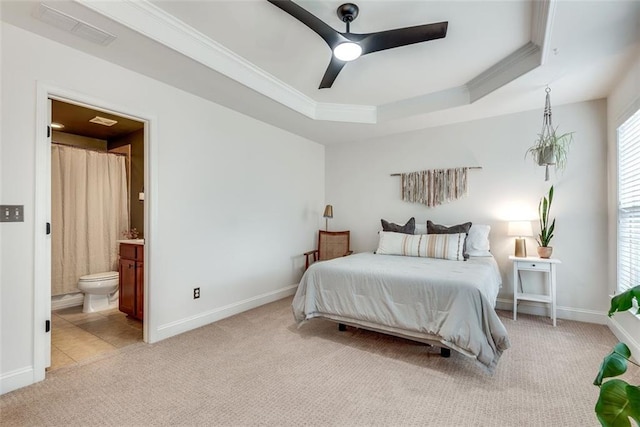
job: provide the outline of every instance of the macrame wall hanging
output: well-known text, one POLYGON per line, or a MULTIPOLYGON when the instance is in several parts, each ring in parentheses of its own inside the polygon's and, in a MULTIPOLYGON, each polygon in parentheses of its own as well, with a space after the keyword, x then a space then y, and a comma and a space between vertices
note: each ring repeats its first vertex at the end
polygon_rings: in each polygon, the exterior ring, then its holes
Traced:
POLYGON ((481 167, 463 167, 462 168, 436 169, 405 173, 395 173, 390 176, 401 176, 401 190, 402 200, 405 201, 424 204, 429 207, 433 207, 462 198, 467 195, 467 177, 469 169, 481 169, 481 167))

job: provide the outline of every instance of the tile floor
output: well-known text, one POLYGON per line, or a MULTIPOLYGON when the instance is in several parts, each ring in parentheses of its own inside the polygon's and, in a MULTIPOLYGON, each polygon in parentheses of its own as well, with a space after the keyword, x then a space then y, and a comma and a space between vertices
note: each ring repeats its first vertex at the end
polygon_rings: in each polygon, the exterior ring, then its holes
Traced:
POLYGON ((142 322, 129 317, 117 309, 108 310, 94 313, 82 313, 82 305, 58 310, 52 312, 51 365, 50 370, 75 364, 85 359, 118 349, 134 343, 142 341, 142 322))

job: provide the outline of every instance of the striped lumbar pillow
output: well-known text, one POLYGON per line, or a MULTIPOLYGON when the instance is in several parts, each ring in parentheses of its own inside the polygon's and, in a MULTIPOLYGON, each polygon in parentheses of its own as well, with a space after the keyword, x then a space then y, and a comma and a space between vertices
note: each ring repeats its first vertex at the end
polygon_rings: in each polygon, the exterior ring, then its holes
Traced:
POLYGON ((412 235, 400 233, 380 231, 379 236, 379 245, 376 253, 383 255, 397 255, 434 258, 464 261, 463 250, 466 233, 448 234, 434 234, 412 235))

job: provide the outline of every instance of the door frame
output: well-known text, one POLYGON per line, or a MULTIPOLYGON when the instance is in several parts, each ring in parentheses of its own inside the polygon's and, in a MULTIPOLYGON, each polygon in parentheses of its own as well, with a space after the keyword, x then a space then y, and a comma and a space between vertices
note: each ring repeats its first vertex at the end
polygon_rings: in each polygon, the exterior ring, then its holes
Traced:
POLYGON ((157 220, 157 172, 155 164, 157 158, 157 120, 154 115, 98 98, 38 81, 36 90, 35 145, 34 242, 33 343, 33 382, 37 382, 45 379, 47 363, 50 359, 51 343, 51 332, 45 332, 45 322, 51 320, 51 236, 46 234, 46 223, 51 222, 51 158, 50 139, 46 135, 51 115, 49 99, 53 99, 106 112, 144 122, 145 200, 144 222, 145 226, 144 292, 144 302, 143 341, 149 343, 157 341, 156 335, 153 331, 157 330, 153 307, 154 298, 149 291, 149 284, 152 278, 151 271, 152 262, 151 257, 157 220))

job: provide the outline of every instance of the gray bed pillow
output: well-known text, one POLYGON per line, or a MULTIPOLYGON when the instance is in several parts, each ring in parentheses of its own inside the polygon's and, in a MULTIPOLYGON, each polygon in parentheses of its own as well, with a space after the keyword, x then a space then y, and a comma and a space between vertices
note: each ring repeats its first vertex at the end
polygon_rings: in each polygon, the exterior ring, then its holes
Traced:
POLYGON ((414 234, 415 228, 415 218, 411 217, 405 225, 400 225, 386 221, 385 219, 381 219, 381 223, 382 225, 383 231, 392 232, 402 233, 407 234, 414 234))
POLYGON ((469 222, 452 226, 447 226, 436 224, 429 220, 427 220, 427 234, 447 234, 468 233, 473 223, 469 222))
MULTIPOLYGON (((472 222, 468 222, 452 226, 447 226, 436 224, 429 220, 427 220, 427 234, 452 234, 465 233, 467 237, 472 224, 472 222)), ((465 260, 469 258, 466 248, 466 237, 465 239, 463 254, 465 260)))

